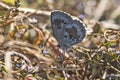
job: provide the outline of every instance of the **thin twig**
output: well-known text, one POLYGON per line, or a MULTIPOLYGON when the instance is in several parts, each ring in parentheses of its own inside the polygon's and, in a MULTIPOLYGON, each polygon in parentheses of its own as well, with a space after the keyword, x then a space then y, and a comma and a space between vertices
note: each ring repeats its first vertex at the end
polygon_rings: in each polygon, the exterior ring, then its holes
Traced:
MULTIPOLYGON (((18 8, 19 11, 22 12, 30 13, 41 14, 48 16, 50 16, 51 12, 48 11, 38 10, 27 8, 18 8)), ((11 7, 1 2, 0 1, 0 6, 1 6, 6 9, 9 10, 14 7, 11 7)))
POLYGON ((107 63, 108 66, 120 74, 120 70, 119 70, 113 66, 109 63, 107 63))

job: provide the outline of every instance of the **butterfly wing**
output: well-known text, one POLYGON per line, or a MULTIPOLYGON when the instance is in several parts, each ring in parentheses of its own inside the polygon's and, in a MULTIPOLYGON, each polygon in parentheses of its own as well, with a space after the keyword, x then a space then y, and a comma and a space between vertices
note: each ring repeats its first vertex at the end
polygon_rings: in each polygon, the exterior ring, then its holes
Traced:
POLYGON ((66 25, 70 24, 68 23, 71 22, 72 19, 71 16, 70 16, 67 14, 61 11, 55 11, 51 13, 51 20, 53 31, 53 33, 56 38, 61 45, 64 41, 63 40, 64 37, 63 28, 67 26, 66 25))
POLYGON ((63 38, 65 42, 64 46, 65 45, 69 47, 82 41, 86 35, 85 25, 80 21, 78 20, 74 20, 68 24, 64 29, 64 38, 63 38))
POLYGON ((85 36, 86 32, 85 27, 86 26, 82 23, 83 22, 77 19, 72 19, 72 17, 68 14, 64 12, 60 11, 55 11, 51 13, 51 20, 53 31, 55 37, 58 41, 60 45, 60 47, 64 49, 64 48, 66 49, 74 45, 75 44, 76 44, 82 41, 85 36))

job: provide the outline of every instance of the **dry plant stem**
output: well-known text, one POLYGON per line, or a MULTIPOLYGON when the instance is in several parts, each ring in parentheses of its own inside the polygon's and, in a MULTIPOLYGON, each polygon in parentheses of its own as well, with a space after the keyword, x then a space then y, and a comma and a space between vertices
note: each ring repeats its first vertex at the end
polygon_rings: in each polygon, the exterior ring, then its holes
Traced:
POLYGON ((118 17, 120 14, 120 6, 118 6, 113 12, 110 16, 110 19, 114 19, 118 17))
POLYGON ((35 13, 28 13, 30 14, 22 15, 20 17, 16 17, 10 20, 7 20, 4 24, 0 25, 0 27, 3 27, 9 25, 13 22, 20 21, 20 20, 25 18, 25 15, 27 17, 35 13))
POLYGON ((120 29, 119 32, 119 42, 118 40, 119 44, 118 46, 119 46, 118 50, 120 51, 120 29))
MULTIPOLYGON (((50 16, 51 12, 47 11, 38 10, 27 8, 18 8, 19 11, 22 12, 30 13, 41 14, 48 16, 50 16)), ((0 1, 0 6, 1 6, 6 9, 9 10, 13 7, 11 7, 9 6, 1 2, 0 1)))
POLYGON ((6 76, 10 77, 11 76, 11 72, 10 71, 12 70, 12 66, 11 62, 12 64, 11 58, 11 54, 9 52, 5 52, 4 56, 5 62, 5 67, 8 72, 8 74, 6 76))
POLYGON ((7 51, 7 54, 8 52, 10 56, 15 55, 17 55, 21 57, 26 60, 26 62, 30 65, 28 66, 32 66, 32 64, 30 60, 25 56, 21 53, 20 53, 13 51, 7 51))
POLYGON ((11 62, 12 64, 11 57, 13 55, 17 55, 21 57, 25 60, 27 60, 25 61, 29 64, 30 68, 32 66, 31 62, 27 57, 20 53, 13 51, 8 51, 3 53, 5 53, 5 65, 7 72, 8 70, 8 75, 6 75, 10 77, 11 72, 13 74, 19 72, 20 70, 13 71, 12 66, 11 62))
POLYGON ((62 71, 65 78, 65 80, 69 80, 67 78, 66 72, 65 74, 65 70, 62 71))
POLYGON ((83 74, 84 77, 82 78, 85 79, 87 78, 87 74, 88 66, 88 62, 85 66, 84 76, 83 74))
POLYGON ((28 47, 35 50, 39 51, 39 48, 37 46, 30 44, 29 43, 16 40, 10 40, 12 41, 5 42, 2 47, 6 48, 7 47, 15 47, 12 45, 18 45, 22 47, 28 47))
POLYGON ((119 70, 113 66, 109 63, 107 63, 108 66, 120 74, 120 70, 119 70))
POLYGON ((54 61, 51 59, 49 59, 45 57, 43 55, 42 56, 40 52, 42 51, 39 49, 39 47, 32 45, 28 43, 14 40, 10 40, 12 41, 9 41, 8 46, 6 43, 7 47, 11 47, 15 48, 15 47, 15 45, 18 45, 20 47, 16 47, 17 48, 23 50, 25 50, 29 53, 27 54, 33 55, 39 59, 39 60, 43 60, 47 62, 46 63, 50 64, 54 61), (10 42, 10 46, 9 44, 10 42))
POLYGON ((109 2, 109 0, 100 0, 100 2, 95 12, 95 15, 93 19, 96 19, 98 21, 100 19, 104 12, 107 7, 107 5, 109 2))
POLYGON ((40 54, 39 52, 35 51, 32 50, 28 48, 23 48, 26 50, 29 52, 30 52, 40 60, 44 60, 49 66, 53 61, 52 59, 49 59, 41 55, 40 54))
POLYGON ((54 52, 55 52, 59 55, 63 55, 65 58, 69 58, 69 56, 66 51, 64 51, 53 44, 51 44, 53 43, 48 40, 47 43, 53 48, 54 52))
POLYGON ((120 29, 119 25, 112 23, 107 22, 105 21, 101 21, 101 25, 105 28, 109 28, 117 30, 120 30, 120 29))
POLYGON ((0 1, 0 6, 4 8, 5 9, 10 10, 8 9, 12 8, 7 5, 1 2, 0 1))
POLYGON ((108 41, 118 41, 119 37, 119 32, 114 30, 106 30, 104 33, 104 38, 108 41), (112 40, 108 39, 107 37, 109 36, 108 33, 112 35, 112 34, 116 34, 117 38, 112 40))
POLYGON ((48 16, 50 16, 51 12, 47 11, 35 10, 36 9, 24 8, 18 8, 20 12, 33 13, 38 14, 42 14, 48 16))
MULTIPOLYGON (((10 20, 5 22, 5 24, 0 25, 0 27, 3 27, 8 25, 12 23, 12 22, 19 21, 24 18, 25 18, 25 16, 27 17, 33 14, 41 14, 45 15, 50 16, 51 12, 38 10, 27 8, 19 8, 17 9, 21 12, 28 13, 30 13, 26 15, 19 17, 21 18, 14 18, 10 20)), ((9 6, 1 2, 0 1, 0 6, 1 6, 6 9, 9 10, 14 7, 9 7, 9 6)))
POLYGON ((54 8, 52 4, 52 3, 47 0, 44 1, 48 4, 49 9, 53 10, 54 8))
POLYGON ((106 78, 107 74, 107 70, 105 70, 102 77, 103 80, 106 78))

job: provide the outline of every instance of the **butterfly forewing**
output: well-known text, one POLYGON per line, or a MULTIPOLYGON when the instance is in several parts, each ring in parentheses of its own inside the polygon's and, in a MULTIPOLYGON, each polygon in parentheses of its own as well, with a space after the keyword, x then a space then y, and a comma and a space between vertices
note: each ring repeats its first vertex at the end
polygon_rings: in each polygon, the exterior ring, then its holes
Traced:
POLYGON ((60 43, 63 42, 62 39, 64 34, 63 33, 63 29, 67 24, 68 26, 68 24, 72 19, 70 16, 62 12, 58 11, 54 11, 53 13, 52 11, 51 18, 51 19, 53 30, 54 35, 56 38, 60 43))

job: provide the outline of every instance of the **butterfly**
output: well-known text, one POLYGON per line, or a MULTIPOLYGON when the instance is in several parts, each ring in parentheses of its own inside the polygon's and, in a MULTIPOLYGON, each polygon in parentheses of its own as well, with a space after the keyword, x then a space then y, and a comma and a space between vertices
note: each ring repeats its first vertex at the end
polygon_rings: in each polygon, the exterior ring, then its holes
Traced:
POLYGON ((59 43, 61 48, 65 50, 78 43, 79 43, 85 38, 86 34, 86 26, 82 21, 77 18, 74 18, 69 14, 65 12, 61 11, 55 11, 51 12, 51 23, 53 31, 53 33, 56 39, 59 43))

